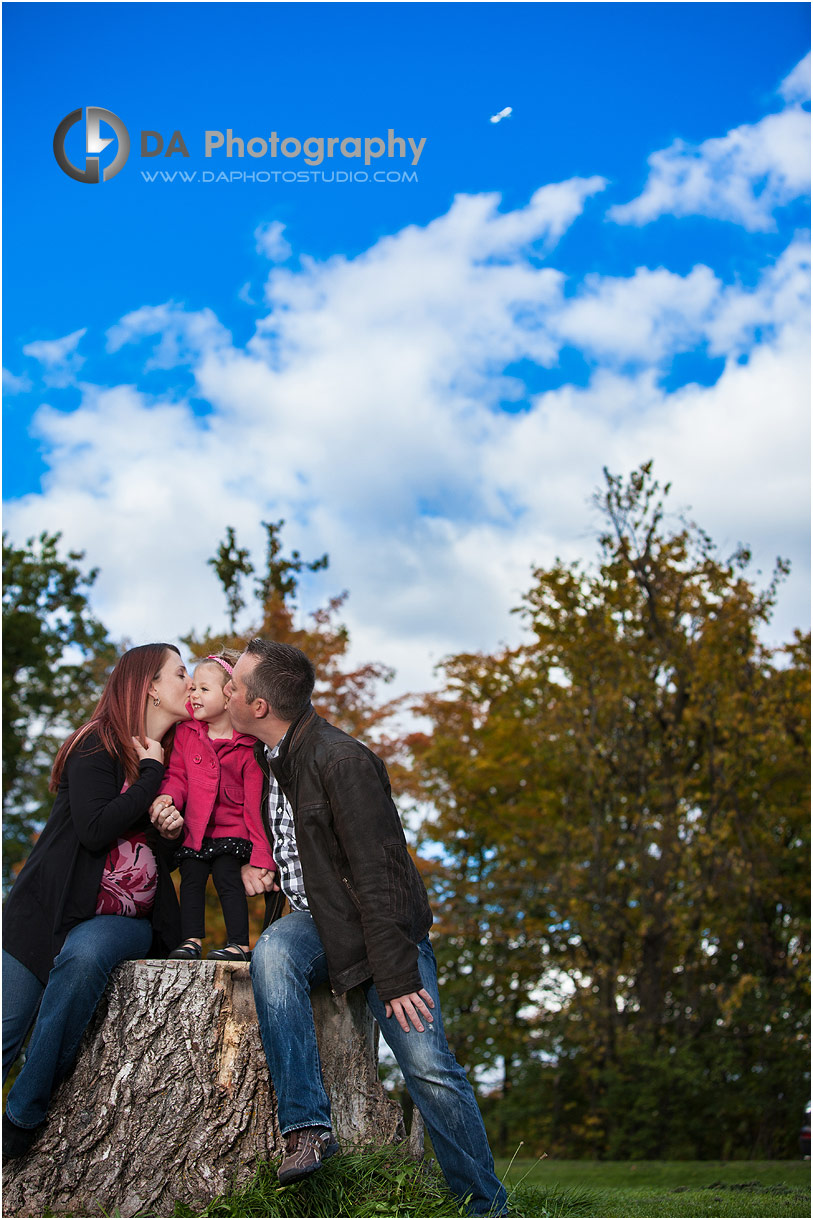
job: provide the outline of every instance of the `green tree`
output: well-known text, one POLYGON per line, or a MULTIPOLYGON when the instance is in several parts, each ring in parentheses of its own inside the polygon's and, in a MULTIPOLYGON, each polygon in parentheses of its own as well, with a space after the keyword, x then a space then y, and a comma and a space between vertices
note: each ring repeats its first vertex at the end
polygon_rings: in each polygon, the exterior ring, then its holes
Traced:
POLYGON ((19 548, 3 534, 4 585, 2 603, 3 643, 3 798, 4 884, 8 884, 30 850, 31 844, 48 814, 52 799, 48 792, 48 778, 55 753, 65 735, 89 715, 118 653, 104 626, 93 614, 87 597, 98 570, 82 571, 83 552, 60 553, 60 534, 43 533, 19 548))
POLYGON ((708 536, 690 521, 667 522, 662 492, 647 463, 626 480, 610 475, 596 501, 606 520, 596 567, 559 563, 538 571, 520 609, 530 641, 492 656, 462 655, 445 662, 446 688, 420 705, 434 731, 413 741, 416 789, 438 812, 427 832, 444 847, 434 888, 454 896, 443 911, 441 962, 460 1003, 449 1024, 452 1040, 476 1041, 468 1056, 489 1064, 497 1051, 505 1064, 502 1095, 491 1102, 497 1134, 536 1127, 547 1150, 573 1155, 662 1156, 667 1142, 674 1155, 783 1154, 792 1146, 807 1054, 809 682, 809 637, 772 651, 760 639, 787 566, 781 561, 767 590, 759 591, 746 579, 747 550, 721 560, 708 536))
POLYGON ((230 631, 234 633, 237 615, 246 605, 241 588, 241 577, 253 575, 254 568, 250 561, 248 549, 238 547, 233 526, 228 526, 225 540, 220 544, 216 555, 206 562, 213 567, 224 589, 227 601, 230 631))
POLYGON ((326 569, 329 565, 328 555, 324 554, 314 561, 304 561, 296 549, 292 551, 290 558, 285 558, 282 553, 281 530, 285 523, 283 519, 275 523, 263 522, 267 537, 266 574, 257 582, 256 589, 257 598, 260 604, 264 605, 274 598, 295 600, 298 587, 298 577, 303 570, 314 572, 326 569))

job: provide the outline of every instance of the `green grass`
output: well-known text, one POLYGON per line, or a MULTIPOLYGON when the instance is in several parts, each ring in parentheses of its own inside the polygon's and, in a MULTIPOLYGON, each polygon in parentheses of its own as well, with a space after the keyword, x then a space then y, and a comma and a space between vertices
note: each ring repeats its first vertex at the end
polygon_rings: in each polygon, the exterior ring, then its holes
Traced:
MULTIPOLYGON (((513 1217, 681 1217, 808 1217, 810 1213, 810 1162, 610 1162, 514 1159, 509 1168, 508 1160, 497 1161, 497 1171, 509 1190, 509 1206, 513 1217)), ((397 1147, 349 1152, 332 1158, 314 1177, 282 1188, 276 1180, 277 1161, 258 1165, 254 1178, 244 1189, 214 1198, 202 1212, 176 1203, 175 1217, 371 1217, 457 1218, 465 1214, 448 1191, 435 1161, 428 1157, 420 1164, 410 1161, 397 1147)), ((101 1215, 119 1216, 121 1212, 100 1210, 101 1215)))
MULTIPOLYGON (((399 1149, 385 1148, 353 1152, 332 1158, 311 1178, 283 1187, 276 1180, 276 1162, 258 1166, 253 1182, 237 1193, 218 1196, 202 1211, 197 1212, 177 1204, 174 1215, 181 1217, 397 1217, 456 1218, 466 1214, 450 1194, 435 1161, 429 1158, 420 1164, 411 1161, 399 1149)), ((538 1217, 586 1215, 587 1195, 581 1189, 562 1188, 554 1185, 518 1189, 511 1205, 522 1201, 521 1215, 538 1217)))
POLYGON ((450 1199, 443 1180, 431 1161, 418 1166, 396 1150, 384 1148, 339 1155, 327 1162, 316 1175, 287 1186, 281 1186, 276 1179, 277 1161, 259 1165, 252 1182, 235 1194, 218 1196, 201 1213, 176 1205, 175 1216, 309 1217, 374 1216, 410 1217, 415 1216, 438 1217, 459 1215, 458 1210, 450 1210, 450 1199))
MULTIPOLYGON (((514 1159, 497 1163, 498 1174, 506 1181, 512 1215, 522 1217, 803 1217, 810 1215, 810 1163, 797 1162, 593 1162, 514 1159)), ((455 1218, 466 1214, 448 1192, 435 1162, 429 1158, 418 1166, 397 1149, 387 1148, 354 1152, 332 1158, 314 1177, 282 1188, 276 1180, 276 1163, 259 1165, 253 1181, 241 1191, 217 1197, 200 1213, 178 1205, 175 1214, 180 1217, 398 1217, 455 1218)))
POLYGON ((498 1161, 497 1168, 509 1188, 522 1181, 521 1188, 579 1190, 587 1196, 588 1210, 568 1213, 596 1217, 804 1217, 810 1216, 810 1162, 784 1162, 606 1162, 515 1159, 509 1170, 507 1161, 498 1161))

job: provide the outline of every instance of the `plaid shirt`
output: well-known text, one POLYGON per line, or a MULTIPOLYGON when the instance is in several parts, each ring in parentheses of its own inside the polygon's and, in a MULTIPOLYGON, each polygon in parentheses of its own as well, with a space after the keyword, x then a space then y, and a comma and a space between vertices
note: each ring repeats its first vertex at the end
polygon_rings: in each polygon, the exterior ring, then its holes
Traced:
MULTIPOLYGON (((269 791, 268 802, 269 822, 273 838, 273 855, 279 871, 279 883, 293 910, 308 911, 308 905, 304 884, 302 869, 296 842, 293 812, 287 799, 281 791, 272 770, 269 775, 269 791)), ((269 759, 276 757, 280 747, 280 742, 271 750, 266 747, 266 754, 269 759)))

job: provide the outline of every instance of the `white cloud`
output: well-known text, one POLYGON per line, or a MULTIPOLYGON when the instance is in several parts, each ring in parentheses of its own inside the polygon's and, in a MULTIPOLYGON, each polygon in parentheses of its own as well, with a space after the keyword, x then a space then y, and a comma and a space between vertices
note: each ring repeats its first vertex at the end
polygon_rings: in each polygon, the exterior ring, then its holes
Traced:
POLYGON ((35 340, 23 346, 23 354, 37 360, 43 367, 43 380, 45 384, 55 387, 62 387, 72 384, 79 370, 84 363, 84 358, 77 352, 78 344, 87 332, 87 328, 83 328, 61 338, 52 340, 35 340))
POLYGON ((780 84, 778 92, 787 103, 803 103, 811 99, 811 57, 809 52, 796 66, 780 84))
POLYGON ((3 367, 2 374, 2 383, 4 395, 14 395, 29 391, 32 387, 30 379, 24 375, 19 376, 14 374, 9 370, 3 367))
POLYGON ((774 337, 784 328, 800 328, 803 334, 809 326, 810 246, 807 236, 798 235, 752 287, 723 284, 707 266, 697 265, 684 277, 667 270, 639 267, 631 277, 612 277, 589 273, 576 293, 548 313, 547 326, 552 336, 575 346, 607 367, 632 363, 667 366, 676 353, 699 349, 706 343, 710 357, 744 354, 758 341, 774 337))
POLYGON ((538 396, 532 411, 513 419, 501 445, 490 452, 490 478, 540 522, 565 517, 574 523, 569 537, 559 533, 561 549, 570 556, 582 549, 582 534, 589 515, 583 509, 588 480, 572 478, 574 461, 584 472, 607 466, 615 472, 630 470, 646 457, 655 457, 657 477, 674 485, 673 508, 690 504, 694 515, 724 549, 751 541, 767 563, 790 548, 801 563, 806 564, 809 413, 804 407, 809 389, 808 344, 804 328, 787 326, 772 343, 754 348, 746 364, 730 358, 714 386, 688 385, 666 394, 649 369, 630 376, 602 369, 584 389, 569 386, 538 396), (540 453, 548 455, 545 478, 538 477, 537 464, 540 453))
POLYGON ((292 248, 287 240, 283 236, 285 225, 281 222, 276 220, 258 226, 254 233, 257 252, 274 262, 285 262, 292 252, 292 248))
POLYGON ((145 365, 145 369, 169 369, 195 361, 203 352, 216 349, 229 344, 231 337, 210 309, 189 312, 173 301, 159 306, 146 306, 128 314, 107 331, 107 350, 113 354, 127 344, 158 335, 161 339, 145 365))
POLYGON ((596 274, 588 275, 579 294, 567 303, 552 325, 565 341, 611 362, 640 361, 655 363, 680 351, 693 348, 701 341, 722 286, 708 267, 696 266, 685 278, 662 268, 651 270, 640 266, 631 277, 603 277, 596 274))
POLYGON ((446 215, 382 239, 359 256, 272 270, 266 286, 267 311, 246 347, 237 347, 211 310, 188 312, 173 303, 134 311, 108 332, 109 349, 149 339, 158 366, 188 365, 210 412, 201 419, 185 401, 156 401, 125 385, 104 390, 84 385, 81 406, 70 414, 43 406, 36 416, 37 435, 50 467, 42 490, 7 506, 11 535, 22 538, 57 523, 102 571, 94 591, 99 615, 117 635, 162 638, 225 621, 223 597, 207 561, 230 523, 259 566, 263 560, 263 521, 286 517, 285 543, 308 558, 329 552, 332 569, 305 582, 306 604, 349 587, 346 615, 356 659, 380 659, 399 668, 399 688, 419 689, 432 683, 432 665, 452 650, 492 648, 521 629, 509 612, 529 585, 531 564, 594 554, 595 523, 587 503, 605 465, 620 474, 653 457, 657 473, 725 548, 751 541, 767 568, 776 554, 790 554, 800 567, 785 597, 778 633, 806 620, 808 383, 804 293, 809 279, 801 237, 749 288, 724 283, 706 266, 684 275, 642 267, 628 278, 591 276, 576 284, 539 257, 580 214, 601 178, 543 187, 524 208, 500 212, 498 196, 460 196, 446 215), (587 387, 567 386, 531 397, 516 414, 498 408, 518 389, 505 367, 525 359, 553 369, 564 343, 577 344, 597 365, 587 387), (705 344, 727 359, 717 385, 665 392, 659 379, 674 352, 705 344))
POLYGON ((701 215, 737 223, 752 232, 775 230, 774 211, 810 192, 810 114, 796 104, 809 94, 809 56, 781 83, 780 92, 788 104, 780 113, 768 115, 755 124, 738 126, 721 137, 709 139, 696 146, 679 139, 648 157, 649 174, 642 193, 632 201, 609 208, 608 218, 620 224, 644 225, 662 215, 701 215))
POLYGON ((722 289, 717 307, 707 326, 710 355, 745 352, 754 344, 756 337, 773 339, 782 331, 798 331, 803 338, 809 332, 810 280, 810 245, 808 237, 798 236, 782 253, 773 265, 769 266, 753 289, 747 290, 735 285, 722 289))

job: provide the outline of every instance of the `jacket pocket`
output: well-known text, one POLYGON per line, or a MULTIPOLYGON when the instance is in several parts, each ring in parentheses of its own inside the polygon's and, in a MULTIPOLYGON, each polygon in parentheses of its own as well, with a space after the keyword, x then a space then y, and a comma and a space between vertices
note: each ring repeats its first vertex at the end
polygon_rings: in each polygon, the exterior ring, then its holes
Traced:
POLYGON ((244 796, 242 788, 233 786, 224 785, 222 791, 228 801, 242 808, 244 801, 244 796))

